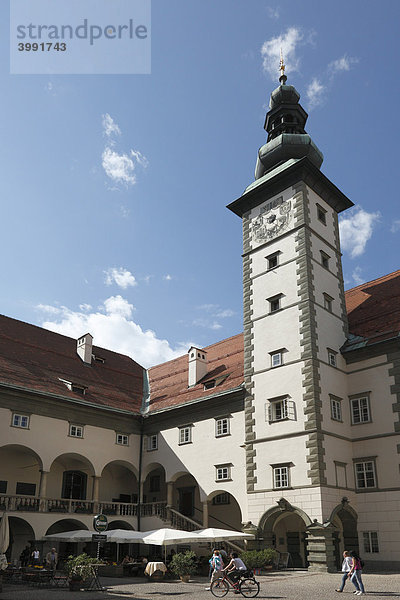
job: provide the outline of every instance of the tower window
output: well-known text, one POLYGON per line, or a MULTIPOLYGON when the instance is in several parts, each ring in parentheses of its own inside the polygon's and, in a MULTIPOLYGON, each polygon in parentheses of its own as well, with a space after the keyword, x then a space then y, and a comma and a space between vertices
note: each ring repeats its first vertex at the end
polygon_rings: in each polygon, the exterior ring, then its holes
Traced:
POLYGON ((329 270, 329 258, 330 258, 325 252, 321 251, 321 263, 322 265, 325 269, 329 270))
POLYGON ((271 270, 276 268, 279 264, 279 256, 280 252, 276 252, 266 257, 267 262, 267 266, 268 270, 271 270))
POLYGON ((336 352, 328 348, 328 362, 330 366, 335 367, 337 366, 337 362, 336 358, 337 354, 336 352))
POLYGON ((269 305, 269 312, 272 313, 279 311, 281 308, 281 302, 282 294, 280 294, 275 296, 268 299, 269 305))
POLYGON ((318 204, 317 205, 317 215, 318 219, 322 224, 326 225, 326 217, 327 211, 318 204))
POLYGON ((283 363, 283 350, 277 350, 275 351, 270 353, 271 361, 271 368, 274 368, 282 365, 283 363))
POLYGON ((332 312, 333 302, 333 298, 327 294, 325 293, 323 294, 324 298, 324 307, 327 311, 332 312))

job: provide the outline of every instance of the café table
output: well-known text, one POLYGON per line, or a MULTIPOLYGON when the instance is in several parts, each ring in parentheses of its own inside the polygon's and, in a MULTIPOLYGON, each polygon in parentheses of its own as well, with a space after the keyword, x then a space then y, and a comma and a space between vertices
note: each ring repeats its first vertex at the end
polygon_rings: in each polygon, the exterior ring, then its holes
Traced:
POLYGON ((148 562, 146 567, 144 573, 150 577, 156 579, 159 575, 161 579, 162 578, 167 570, 167 569, 166 565, 162 562, 148 562), (155 575, 158 570, 159 574, 155 575))

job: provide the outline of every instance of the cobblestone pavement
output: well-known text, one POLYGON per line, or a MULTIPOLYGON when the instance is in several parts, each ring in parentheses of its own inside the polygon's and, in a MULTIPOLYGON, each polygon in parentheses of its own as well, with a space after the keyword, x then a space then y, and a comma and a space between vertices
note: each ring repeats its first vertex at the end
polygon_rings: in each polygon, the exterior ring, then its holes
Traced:
MULTIPOLYGON (((71 592, 67 589, 41 589, 7 584, 3 585, 3 591, 0 595, 0 600, 125 600, 132 598, 139 600, 160 600, 171 597, 179 597, 183 600, 213 600, 211 592, 205 590, 208 584, 208 579, 197 577, 186 584, 178 581, 149 582, 143 579, 131 578, 120 579, 102 578, 102 584, 108 589, 104 592, 71 592)), ((335 588, 339 586, 342 574, 308 573, 304 571, 291 571, 289 572, 279 572, 257 577, 261 588, 258 598, 276 600, 338 600, 339 594, 335 592, 335 588)), ((400 574, 389 573, 371 574, 365 573, 363 577, 367 595, 376 598, 400 598, 400 574)), ((353 600, 353 587, 351 583, 347 583, 341 600, 353 600)), ((234 598, 233 593, 229 592, 226 598, 230 600, 234 598)))

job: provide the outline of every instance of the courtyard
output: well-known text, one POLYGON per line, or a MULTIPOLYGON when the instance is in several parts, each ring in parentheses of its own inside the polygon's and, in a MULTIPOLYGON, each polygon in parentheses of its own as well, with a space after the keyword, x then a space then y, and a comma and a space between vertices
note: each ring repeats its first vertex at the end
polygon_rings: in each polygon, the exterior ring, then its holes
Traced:
MULTIPOLYGON (((41 589, 5 584, 0 595, 1 600, 62 600, 66 599, 71 600, 120 600, 132 598, 139 600, 151 600, 166 597, 180 597, 185 600, 210 599, 214 597, 205 589, 209 581, 204 577, 196 577, 187 584, 177 581, 150 582, 144 579, 132 578, 117 579, 103 578, 101 583, 108 589, 104 592, 76 592, 71 594, 68 589, 41 589)), ((281 571, 257 577, 261 588, 258 598, 276 600, 330 600, 338 597, 335 589, 340 584, 341 574, 321 573, 309 573, 305 571, 281 571)), ((367 595, 376 598, 400 598, 400 573, 364 573, 363 579, 367 595)), ((353 598, 353 584, 347 583, 343 593, 348 599, 353 598)), ((234 597, 230 591, 227 598, 234 597)))

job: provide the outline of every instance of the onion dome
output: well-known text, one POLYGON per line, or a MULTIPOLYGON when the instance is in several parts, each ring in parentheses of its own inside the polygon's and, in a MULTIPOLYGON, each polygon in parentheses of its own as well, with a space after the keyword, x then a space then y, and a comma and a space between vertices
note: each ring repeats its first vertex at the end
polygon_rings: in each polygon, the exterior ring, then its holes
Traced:
POLYGON ((267 133, 267 143, 259 149, 254 179, 258 179, 269 171, 290 159, 298 159, 306 157, 319 169, 323 161, 323 155, 304 129, 308 115, 299 103, 300 95, 294 87, 286 84, 287 77, 284 73, 285 67, 281 56, 280 71, 281 69, 280 84, 271 94, 269 110, 266 116, 264 127, 267 133))

